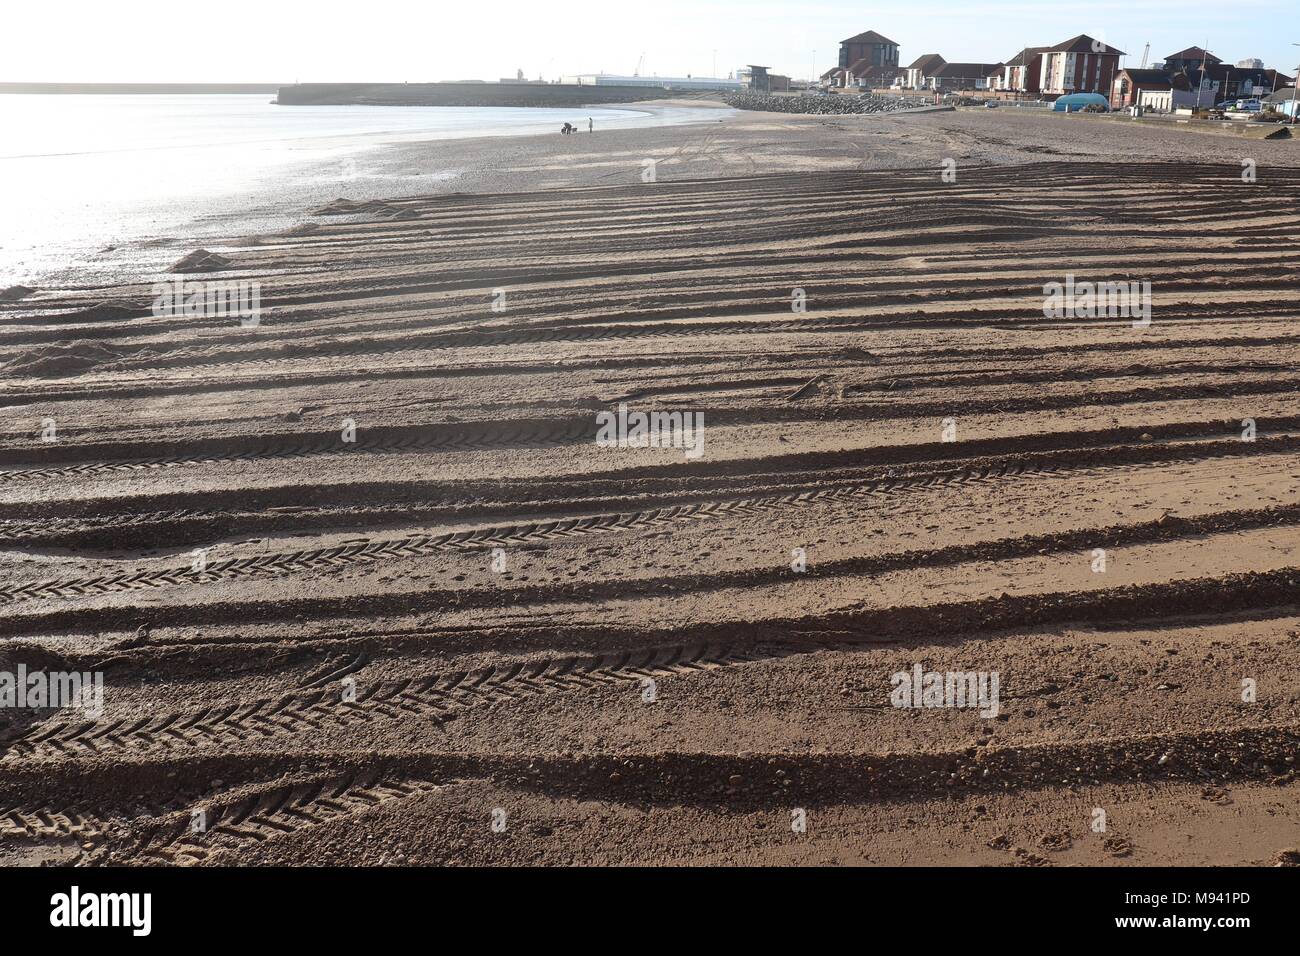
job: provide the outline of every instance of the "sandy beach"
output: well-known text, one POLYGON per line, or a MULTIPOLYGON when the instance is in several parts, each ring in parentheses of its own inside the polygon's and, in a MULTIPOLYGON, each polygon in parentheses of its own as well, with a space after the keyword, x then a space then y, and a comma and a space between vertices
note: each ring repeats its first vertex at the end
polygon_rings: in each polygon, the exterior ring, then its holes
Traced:
MULTIPOLYGON (((1300 160, 1294 141, 1255 141, 1181 128, 1173 121, 1159 125, 1136 124, 1119 117, 1094 117, 1007 106, 995 110, 829 116, 733 111, 728 117, 678 127, 604 131, 593 137, 585 134, 504 140, 463 139, 431 148, 405 144, 377 156, 379 174, 440 176, 430 192, 512 192, 576 186, 639 184, 644 159, 655 159, 659 178, 691 179, 821 170, 937 170, 946 158, 968 165, 1008 165, 1041 162, 1169 162, 1194 154, 1202 161, 1240 166, 1242 157, 1255 158, 1260 165, 1295 166, 1300 160)), ((636 103, 629 107, 641 111, 725 108, 722 102, 699 99, 636 103)), ((362 191, 352 198, 387 198, 381 194, 362 191)))
MULTIPOLYGON (((19 291, 0 304, 0 566, 0 664, 104 674, 103 714, 11 708, 0 715, 0 864, 701 864, 1274 865, 1296 852, 1300 637, 1300 407, 1296 407, 1298 143, 1009 109, 821 118, 742 112, 682 126, 397 145, 369 154, 348 186, 311 185, 292 229, 204 236, 204 270, 19 291), (157 314, 155 281, 259 283, 260 319, 157 314), (890 691, 912 672, 998 674, 997 710, 897 706, 890 691), (599 444, 597 422, 621 409, 701 415, 699 448, 599 444), (1047 288, 1076 281, 1148 283, 1147 316, 1047 314, 1047 288)), ((177 261, 201 243, 171 235, 151 245, 177 261)))

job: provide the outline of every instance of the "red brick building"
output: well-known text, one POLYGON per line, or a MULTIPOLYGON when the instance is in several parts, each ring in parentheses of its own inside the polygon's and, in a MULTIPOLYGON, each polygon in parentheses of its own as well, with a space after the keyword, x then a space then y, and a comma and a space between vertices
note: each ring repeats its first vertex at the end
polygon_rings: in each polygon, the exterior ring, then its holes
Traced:
POLYGON ((899 48, 898 44, 876 32, 870 30, 840 42, 838 69, 860 73, 866 73, 866 67, 882 67, 897 70, 899 66, 899 48), (854 65, 862 65, 861 70, 853 70, 854 65))
POLYGON ((1080 35, 1043 51, 1040 75, 1040 91, 1048 97, 1085 92, 1100 93, 1110 98, 1118 70, 1119 59, 1125 53, 1086 35, 1080 35))
MULTIPOLYGON (((1144 90, 1170 90, 1176 88, 1169 75, 1163 69, 1146 69, 1129 68, 1120 71, 1114 82, 1110 97, 1111 110, 1121 110, 1134 105, 1138 102, 1140 92, 1144 90)), ((1186 89, 1185 82, 1181 88, 1186 89)))
POLYGON ((998 88, 1004 91, 1019 93, 1039 93, 1041 88, 1042 59, 1047 47, 1033 47, 1024 49, 1004 65, 1002 80, 998 88))

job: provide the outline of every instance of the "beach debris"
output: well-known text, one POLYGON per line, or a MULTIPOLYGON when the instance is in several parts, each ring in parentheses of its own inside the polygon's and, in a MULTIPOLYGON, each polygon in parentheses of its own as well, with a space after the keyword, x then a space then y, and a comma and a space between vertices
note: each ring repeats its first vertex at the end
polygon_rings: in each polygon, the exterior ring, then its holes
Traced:
POLYGON ((842 351, 845 356, 856 358, 872 362, 878 364, 882 361, 880 357, 866 349, 856 346, 849 346, 842 351))
POLYGON ((8 287, 0 291, 0 302, 15 302, 20 300, 33 293, 35 290, 29 287, 20 284, 8 287))
POLYGON ((233 261, 219 254, 203 249, 197 249, 176 262, 171 268, 171 272, 184 273, 220 271, 228 268, 233 261))
POLYGON ((787 401, 795 401, 802 398, 816 388, 819 390, 820 383, 824 380, 825 376, 820 374, 815 376, 793 393, 787 396, 787 401))

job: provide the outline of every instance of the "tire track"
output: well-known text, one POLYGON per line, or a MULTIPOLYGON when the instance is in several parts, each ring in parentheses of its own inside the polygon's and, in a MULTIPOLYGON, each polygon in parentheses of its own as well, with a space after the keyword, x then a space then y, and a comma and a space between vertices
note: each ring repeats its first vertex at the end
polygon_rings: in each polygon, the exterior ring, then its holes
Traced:
MULTIPOLYGON (((823 487, 785 494, 697 502, 643 510, 482 528, 439 534, 415 534, 390 539, 220 560, 197 572, 192 566, 11 585, 0 589, 0 605, 32 600, 76 598, 132 591, 311 572, 329 572, 391 560, 494 548, 520 547, 563 539, 645 530, 701 521, 755 517, 774 511, 827 504, 844 507, 905 492, 1060 477, 1065 474, 1084 475, 1147 469, 1142 465, 1078 467, 1067 464, 1013 464, 1009 463, 912 478, 890 478, 838 487, 823 487)), ((1184 460, 1197 461, 1199 456, 1190 455, 1184 460)))
POLYGON ((100 837, 104 832, 104 823, 99 818, 67 809, 53 811, 44 809, 25 810, 15 805, 0 811, 0 840, 9 839, 42 840, 72 840, 100 837))
MULTIPOLYGON (((1118 736, 1075 743, 1025 741, 1004 746, 882 753, 742 754, 695 752, 566 755, 532 754, 517 756, 411 753, 379 754, 374 761, 358 754, 324 755, 352 767, 266 784, 250 792, 197 800, 188 809, 145 808, 125 836, 111 838, 91 863, 153 862, 167 864, 204 862, 224 851, 292 837, 336 819, 351 819, 381 807, 401 805, 445 788, 480 780, 557 797, 617 803, 739 808, 809 806, 851 802, 864 804, 907 801, 939 793, 966 794, 1052 787, 1261 780, 1284 786, 1298 779, 1292 758, 1300 742, 1300 724, 1284 723, 1205 731, 1172 731, 1118 736), (195 832, 195 814, 202 813, 203 832, 195 832)), ((102 832, 95 818, 57 808, 57 799, 49 807, 10 810, 10 817, 28 822, 12 831, 29 839, 66 839, 64 822, 84 821, 89 835, 102 832)))
MULTIPOLYGON (((494 448, 543 447, 574 442, 594 435, 594 425, 580 419, 576 420, 462 427, 446 426, 414 426, 386 430, 395 434, 368 435, 361 429, 355 443, 344 443, 339 436, 267 442, 249 450, 205 455, 181 455, 151 458, 111 459, 49 467, 0 471, 0 484, 167 469, 186 466, 242 462, 286 460, 326 455, 387 454, 415 451, 456 451, 494 448)), ((94 449, 76 449, 84 453, 94 449)))
POLYGON ((135 847, 125 855, 147 862, 170 864, 202 862, 214 853, 293 834, 337 819, 354 817, 393 801, 406 800, 443 789, 445 782, 438 776, 416 775, 386 776, 376 769, 269 788, 247 797, 210 801, 198 807, 206 818, 203 830, 195 833, 193 812, 177 812, 145 827, 135 847))
POLYGON ((678 645, 642 651, 624 651, 593 657, 570 657, 532 662, 525 662, 387 681, 367 686, 358 680, 355 701, 345 701, 338 689, 327 689, 328 684, 356 671, 355 666, 323 676, 300 691, 243 704, 213 705, 201 708, 106 721, 51 720, 33 728, 26 737, 10 742, 2 759, 75 756, 254 743, 271 737, 316 732, 373 720, 417 718, 439 724, 455 719, 468 711, 497 704, 516 703, 539 695, 582 690, 658 677, 697 673, 756 660, 752 650, 735 645, 678 645))

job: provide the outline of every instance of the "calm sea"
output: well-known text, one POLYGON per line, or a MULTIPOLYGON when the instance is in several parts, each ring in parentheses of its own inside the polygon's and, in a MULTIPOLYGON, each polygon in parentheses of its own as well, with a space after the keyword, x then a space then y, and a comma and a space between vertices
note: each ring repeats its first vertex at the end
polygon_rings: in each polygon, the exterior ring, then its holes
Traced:
MULTIPOLYGON (((329 181, 360 175, 374 164, 356 164, 354 157, 393 143, 486 136, 515 136, 556 132, 563 122, 594 120, 598 129, 667 125, 704 118, 700 109, 669 109, 655 113, 626 109, 492 109, 348 106, 278 107, 269 95, 16 95, 0 96, 0 288, 17 282, 79 284, 120 278, 127 264, 144 265, 139 246, 148 240, 264 232, 284 225, 293 202, 310 202, 329 181)), ((160 247, 154 255, 159 261, 179 258, 174 249, 160 247)))

